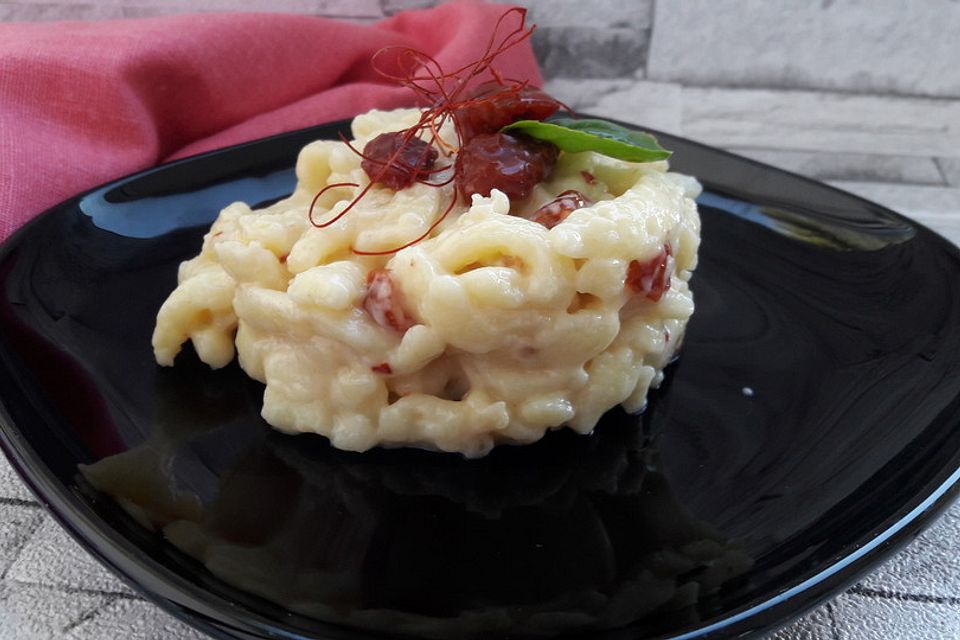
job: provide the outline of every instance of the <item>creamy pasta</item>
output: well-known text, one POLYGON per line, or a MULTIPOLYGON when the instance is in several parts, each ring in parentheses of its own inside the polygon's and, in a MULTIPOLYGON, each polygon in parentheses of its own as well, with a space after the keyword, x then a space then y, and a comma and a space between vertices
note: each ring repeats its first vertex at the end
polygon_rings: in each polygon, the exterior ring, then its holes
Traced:
MULTIPOLYGON (((621 403, 629 411, 639 411, 677 348, 694 307, 688 283, 697 260, 699 221, 694 200, 700 187, 692 178, 668 172, 666 162, 631 164, 589 152, 561 155, 553 173, 525 202, 512 204, 500 191, 459 204, 429 238, 389 255, 356 255, 395 248, 424 233, 456 195, 453 186, 414 185, 398 191, 374 185, 339 221, 325 228, 314 227, 307 216, 312 198, 328 184, 357 183, 327 190, 318 200, 313 219, 321 223, 341 213, 369 180, 360 167, 360 158, 340 141, 316 141, 302 149, 296 167, 298 185, 291 197, 258 211, 238 202, 224 209, 205 236, 200 254, 180 266, 177 286, 159 311, 153 342, 157 362, 171 366, 185 341, 191 341, 200 359, 217 369, 236 357, 247 374, 266 384, 262 416, 281 431, 321 433, 337 448, 360 451, 376 446, 417 446, 481 457, 497 443, 530 443, 560 425, 587 434, 604 412, 621 403), (568 189, 577 189, 596 203, 579 209, 551 229, 524 217, 568 189), (637 291, 644 276, 637 267, 660 259, 666 265, 669 288, 658 298, 637 291)), ((358 148, 378 134, 411 126, 420 116, 416 110, 365 113, 354 120, 352 130, 358 148)))

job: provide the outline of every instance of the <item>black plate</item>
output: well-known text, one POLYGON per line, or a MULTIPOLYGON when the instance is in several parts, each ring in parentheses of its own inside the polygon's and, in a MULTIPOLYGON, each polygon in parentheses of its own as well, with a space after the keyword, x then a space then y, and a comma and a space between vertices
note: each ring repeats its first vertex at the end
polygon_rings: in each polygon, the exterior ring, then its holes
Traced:
POLYGON ((408 450, 351 454, 332 450, 320 436, 284 436, 268 429, 258 415, 262 390, 234 365, 213 373, 186 351, 172 370, 155 366, 149 345, 156 310, 175 283, 177 264, 197 251, 206 225, 230 201, 267 202, 290 192, 296 152, 308 140, 333 137, 342 124, 297 132, 182 161, 132 176, 59 205, 20 231, 0 252, 0 423, 3 448, 37 495, 91 552, 159 605, 211 634, 226 638, 493 637, 564 634, 604 639, 732 637, 776 627, 836 592, 915 534, 956 495, 960 471, 960 252, 941 237, 874 204, 808 180, 665 134, 675 169, 697 175, 708 189, 701 199, 704 244, 693 284, 697 306, 680 359, 642 417, 611 411, 589 438, 556 431, 534 446, 500 448, 481 461, 408 450), (126 510, 88 481, 126 497, 126 510), (150 529, 171 522, 168 539, 150 529))

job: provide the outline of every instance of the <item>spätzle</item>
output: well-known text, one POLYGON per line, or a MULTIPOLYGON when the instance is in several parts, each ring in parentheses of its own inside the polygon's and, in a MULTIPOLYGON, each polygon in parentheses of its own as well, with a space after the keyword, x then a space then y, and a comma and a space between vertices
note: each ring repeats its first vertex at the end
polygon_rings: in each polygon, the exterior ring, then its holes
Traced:
MULTIPOLYGON (((298 189, 288 198, 256 212, 240 202, 226 207, 205 236, 200 254, 180 267, 179 284, 159 311, 153 342, 157 362, 169 366, 189 339, 202 361, 217 369, 237 356, 246 373, 266 384, 262 416, 281 431, 321 433, 337 448, 361 451, 377 446, 416 446, 482 457, 497 443, 530 443, 560 425, 587 434, 604 412, 621 403, 629 412, 642 409, 649 387, 659 384, 694 308, 688 283, 697 260, 700 224, 694 200, 700 188, 694 179, 668 172, 666 162, 628 163, 588 152, 561 155, 551 178, 537 186, 526 202, 513 205, 500 190, 458 206, 429 238, 391 255, 357 255, 352 250, 375 251, 397 247, 425 232, 456 195, 453 186, 435 187, 418 183, 399 191, 375 186, 343 218, 326 228, 314 228, 307 217, 312 198, 327 184, 369 182, 356 155, 343 142, 317 141, 303 148, 297 163, 298 189), (523 217, 570 188, 581 191, 595 204, 579 209, 551 228, 523 217), (668 289, 647 297, 640 290, 650 275, 637 266, 659 262, 668 289)), ((366 113, 353 120, 357 148, 382 132, 401 130, 417 120, 417 110, 366 113)), ((361 187, 337 187, 321 195, 313 217, 327 221, 344 209, 361 187)))

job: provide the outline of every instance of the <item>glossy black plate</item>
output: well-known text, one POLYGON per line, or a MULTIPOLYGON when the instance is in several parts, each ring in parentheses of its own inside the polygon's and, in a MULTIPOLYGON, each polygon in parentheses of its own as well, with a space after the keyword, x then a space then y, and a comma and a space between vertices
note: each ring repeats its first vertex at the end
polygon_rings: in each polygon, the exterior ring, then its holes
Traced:
POLYGON ((735 637, 776 627, 837 591, 916 533, 956 495, 960 473, 960 252, 947 241, 884 208, 814 182, 665 134, 675 169, 696 175, 704 182, 702 258, 693 282, 697 306, 680 359, 641 417, 612 410, 590 437, 555 431, 535 446, 499 448, 480 462, 406 449, 353 455, 331 449, 320 436, 285 436, 271 431, 258 416, 262 389, 235 366, 211 372, 188 350, 171 370, 154 365, 149 340, 156 311, 175 283, 177 264, 197 251, 206 226, 232 200, 265 203, 290 192, 296 151, 309 140, 334 136, 340 126, 332 125, 276 137, 147 171, 70 200, 37 219, 3 246, 0 261, 0 440, 14 464, 63 525, 97 557, 162 607, 222 638, 571 637, 606 639, 735 637))

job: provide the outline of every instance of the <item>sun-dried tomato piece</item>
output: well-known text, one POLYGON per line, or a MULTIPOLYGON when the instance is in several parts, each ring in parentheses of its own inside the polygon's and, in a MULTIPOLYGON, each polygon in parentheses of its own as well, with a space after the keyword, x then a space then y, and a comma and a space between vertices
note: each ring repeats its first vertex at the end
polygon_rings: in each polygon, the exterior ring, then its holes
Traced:
POLYGON ((367 290, 363 302, 364 308, 379 325, 402 333, 417 323, 405 310, 403 304, 402 293, 394 283, 388 269, 377 269, 369 272, 367 279, 367 290))
POLYGON ((453 111, 462 143, 468 142, 479 134, 495 133, 505 126, 518 120, 543 120, 560 109, 561 103, 538 88, 517 84, 502 84, 498 82, 489 82, 479 86, 470 93, 467 99, 453 111))
POLYGON ((649 260, 641 262, 637 260, 631 261, 628 268, 626 280, 626 285, 628 289, 637 294, 641 294, 651 301, 656 302, 660 300, 665 292, 670 288, 672 272, 672 249, 670 243, 665 243, 663 249, 655 256, 649 260))
POLYGON ((577 190, 567 190, 558 195, 555 199, 540 207, 531 217, 532 221, 540 223, 549 230, 564 220, 575 210, 592 205, 594 202, 577 190))
POLYGON ((527 198, 535 185, 548 177, 552 173, 559 151, 555 145, 523 137, 516 137, 503 133, 479 134, 460 149, 456 163, 457 186, 462 195, 468 198, 473 194, 488 196, 494 187, 503 192, 512 200, 527 198))
POLYGON ((395 190, 400 190, 410 186, 416 181, 427 178, 439 155, 437 150, 420 138, 401 132, 389 132, 378 135, 364 146, 361 166, 371 181, 376 182, 395 190))

